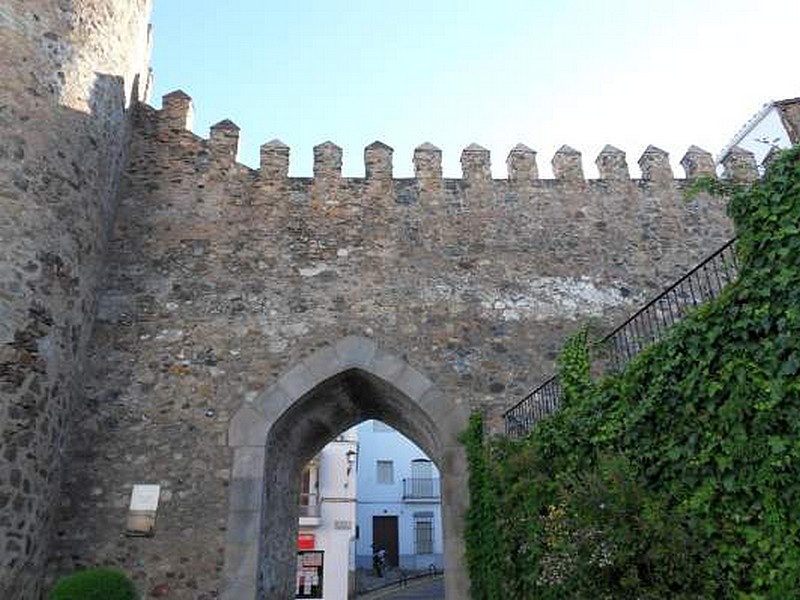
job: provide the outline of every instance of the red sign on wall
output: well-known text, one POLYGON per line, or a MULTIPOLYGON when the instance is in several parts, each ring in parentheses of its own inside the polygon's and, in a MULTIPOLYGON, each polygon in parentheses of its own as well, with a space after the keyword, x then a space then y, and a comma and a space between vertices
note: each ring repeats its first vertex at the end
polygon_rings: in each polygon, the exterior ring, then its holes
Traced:
POLYGON ((313 550, 315 547, 315 535, 311 533, 298 533, 298 544, 297 546, 298 550, 313 550))

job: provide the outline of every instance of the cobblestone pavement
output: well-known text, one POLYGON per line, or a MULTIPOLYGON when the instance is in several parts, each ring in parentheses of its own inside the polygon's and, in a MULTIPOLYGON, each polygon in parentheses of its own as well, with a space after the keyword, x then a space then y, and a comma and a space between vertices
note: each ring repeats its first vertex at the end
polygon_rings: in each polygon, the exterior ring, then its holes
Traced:
POLYGON ((443 578, 432 581, 427 581, 411 584, 409 587, 397 590, 381 597, 382 600, 442 600, 445 598, 444 583, 443 578))
POLYGON ((425 575, 430 573, 426 570, 415 571, 413 570, 403 570, 397 567, 388 567, 382 577, 376 577, 372 569, 358 569, 356 574, 357 588, 361 596, 385 587, 389 584, 395 582, 399 582, 403 577, 414 578, 420 575, 425 575))

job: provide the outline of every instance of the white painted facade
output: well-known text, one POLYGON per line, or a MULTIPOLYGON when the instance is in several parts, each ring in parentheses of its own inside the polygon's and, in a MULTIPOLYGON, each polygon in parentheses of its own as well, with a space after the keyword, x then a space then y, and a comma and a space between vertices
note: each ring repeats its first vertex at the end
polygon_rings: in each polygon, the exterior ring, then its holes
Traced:
MULTIPOLYGON (((758 166, 763 172, 763 162, 774 146, 783 150, 792 146, 791 134, 781 115, 781 105, 788 103, 798 103, 799 99, 768 103, 745 124, 718 156, 717 162, 720 166, 734 146, 738 146, 753 153, 758 166)), ((718 173, 723 174, 721 165, 718 169, 718 173)))
POLYGON ((298 598, 318 598, 322 600, 344 600, 350 597, 354 582, 355 558, 356 510, 358 441, 356 430, 352 428, 324 447, 307 468, 301 483, 298 547, 298 572, 296 593, 298 598), (304 546, 313 545, 313 552, 322 552, 323 573, 321 596, 311 593, 315 579, 313 563, 318 562, 319 555, 309 556, 301 553, 301 542, 304 546), (304 561, 313 566, 303 567, 304 561))
POLYGON ((357 519, 359 533, 356 545, 356 561, 359 568, 372 568, 374 517, 396 517, 399 567, 408 570, 428 569, 432 565, 441 570, 443 564, 443 544, 441 518, 440 474, 438 470, 421 449, 395 430, 378 421, 365 421, 358 426, 359 452, 357 519), (387 463, 391 463, 391 477, 389 477, 387 463))

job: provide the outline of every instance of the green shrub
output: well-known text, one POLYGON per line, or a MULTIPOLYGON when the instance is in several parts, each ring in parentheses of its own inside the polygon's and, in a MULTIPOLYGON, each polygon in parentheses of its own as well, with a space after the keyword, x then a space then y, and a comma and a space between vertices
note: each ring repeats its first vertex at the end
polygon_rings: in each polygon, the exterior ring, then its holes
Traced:
POLYGON ((49 600, 136 600, 136 591, 132 582, 124 573, 111 569, 95 568, 81 571, 60 580, 50 593, 49 600))
POLYGON ((736 228, 740 276, 721 295, 674 326, 664 339, 636 357, 621 374, 591 382, 583 331, 570 338, 558 363, 564 391, 562 408, 521 440, 483 441, 477 418, 464 438, 469 456, 471 503, 466 529, 467 553, 474 600, 509 598, 564 599, 691 599, 780 600, 800 597, 800 319, 800 146, 778 157, 764 180, 743 188, 713 181, 706 190, 725 192, 736 228))

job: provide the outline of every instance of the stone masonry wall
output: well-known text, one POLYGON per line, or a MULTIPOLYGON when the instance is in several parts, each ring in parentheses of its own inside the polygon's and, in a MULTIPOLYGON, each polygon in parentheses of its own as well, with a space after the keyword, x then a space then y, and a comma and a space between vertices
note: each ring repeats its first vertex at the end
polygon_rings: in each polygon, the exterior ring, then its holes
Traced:
POLYGON ((142 97, 148 82, 150 0, 75 0, 68 2, 10 0, 0 3, 0 259, 0 598, 12 600, 38 599, 58 495, 63 448, 75 382, 81 380, 83 360, 96 306, 95 294, 106 242, 112 223, 118 178, 125 158, 129 136, 127 103, 142 97))
MULTIPOLYGON (((258 172, 235 163, 238 129, 230 120, 219 123, 206 141, 185 130, 192 106, 189 97, 180 92, 166 96, 162 112, 141 104, 102 291, 85 386, 85 404, 75 416, 78 442, 72 451, 52 564, 54 573, 100 562, 117 565, 132 574, 146 593, 166 583, 171 599, 209 599, 219 592, 223 561, 231 454, 225 435, 231 415, 312 351, 354 333, 374 340, 406 359, 450 398, 458 398, 486 411, 497 428, 502 410, 549 374, 564 336, 589 319, 612 325, 728 240, 732 232, 722 202, 703 197, 685 201, 686 180, 674 180, 667 155, 653 146, 640 159, 645 179, 631 181, 624 153, 610 146, 597 158, 602 180, 584 180, 580 154, 566 146, 554 157, 555 180, 538 180, 535 152, 520 144, 510 153, 508 180, 491 180, 488 151, 473 144, 463 154, 464 179, 441 179, 441 151, 427 143, 415 151, 416 178, 392 179, 391 148, 378 142, 365 149, 366 179, 341 179, 341 149, 328 142, 315 148, 315 179, 287 179, 289 149, 277 140, 262 146, 262 168, 258 172), (162 500, 154 538, 125 538, 123 529, 132 484, 147 482, 162 484, 162 500)), ((709 154, 693 147, 682 161, 690 177, 714 171, 709 154)))

